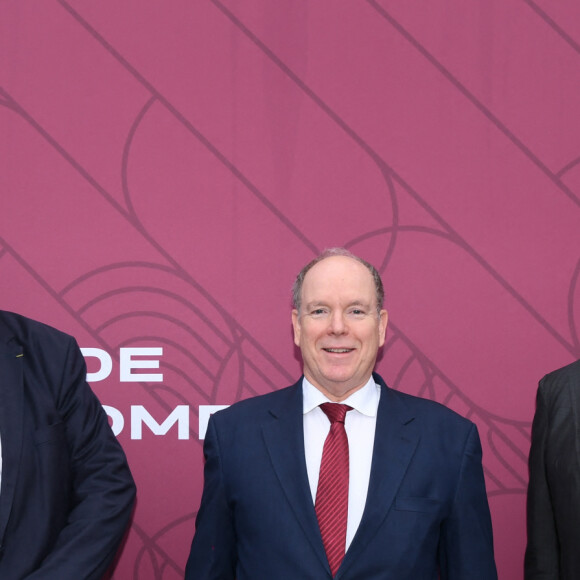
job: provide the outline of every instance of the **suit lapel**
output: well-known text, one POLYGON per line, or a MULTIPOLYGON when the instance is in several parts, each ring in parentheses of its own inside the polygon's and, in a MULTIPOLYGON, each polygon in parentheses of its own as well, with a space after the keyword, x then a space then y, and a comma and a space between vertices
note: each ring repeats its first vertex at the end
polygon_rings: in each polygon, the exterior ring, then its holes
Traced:
POLYGON ((340 579, 348 568, 361 557, 362 552, 372 540, 387 516, 419 440, 419 436, 413 415, 408 411, 404 402, 395 392, 388 388, 378 375, 374 375, 375 382, 381 385, 381 395, 378 411, 370 479, 365 508, 361 522, 336 577, 340 579))
POLYGON ((14 340, 8 340, 7 330, 0 319, 0 442, 2 449, 2 467, 0 497, 0 542, 2 542, 12 506, 20 465, 23 431, 23 370, 24 354, 21 346, 14 340))
POLYGON ((275 472, 293 513, 315 551, 322 565, 330 575, 330 570, 322 542, 310 491, 306 466, 304 448, 303 413, 302 379, 286 392, 284 399, 275 407, 270 410, 271 420, 263 424, 263 434, 266 446, 275 472))

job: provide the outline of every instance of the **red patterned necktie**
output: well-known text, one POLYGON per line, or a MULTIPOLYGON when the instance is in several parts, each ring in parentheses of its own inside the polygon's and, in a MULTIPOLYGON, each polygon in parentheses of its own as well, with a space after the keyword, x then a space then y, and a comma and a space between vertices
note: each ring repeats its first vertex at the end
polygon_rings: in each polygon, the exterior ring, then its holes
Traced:
POLYGON ((323 542, 333 577, 334 577, 345 555, 346 534, 348 509, 349 465, 349 453, 347 436, 344 425, 346 413, 353 408, 346 405, 331 403, 324 403, 319 406, 331 421, 331 427, 324 444, 315 504, 315 509, 323 542))

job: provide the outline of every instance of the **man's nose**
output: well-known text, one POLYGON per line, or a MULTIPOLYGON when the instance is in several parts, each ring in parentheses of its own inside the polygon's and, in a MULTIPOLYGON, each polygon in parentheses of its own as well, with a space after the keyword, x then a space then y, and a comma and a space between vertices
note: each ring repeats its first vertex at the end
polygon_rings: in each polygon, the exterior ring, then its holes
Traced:
POLYGON ((333 312, 330 321, 330 329, 331 333, 336 334, 343 334, 347 331, 347 327, 342 313, 338 312, 333 312))

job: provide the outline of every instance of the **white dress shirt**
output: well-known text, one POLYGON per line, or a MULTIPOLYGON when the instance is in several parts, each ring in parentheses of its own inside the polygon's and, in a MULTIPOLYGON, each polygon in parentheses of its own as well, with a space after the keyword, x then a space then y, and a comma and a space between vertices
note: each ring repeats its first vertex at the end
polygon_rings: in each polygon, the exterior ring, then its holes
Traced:
MULTIPOLYGON (((361 521, 365 506, 369 483, 380 389, 371 377, 365 385, 341 403, 351 406, 352 410, 346 414, 345 425, 349 446, 349 489, 346 549, 349 547, 361 521)), ((303 382, 303 420, 306 466, 313 503, 315 502, 324 443, 330 429, 330 421, 320 408, 320 404, 331 401, 304 377, 303 382)))

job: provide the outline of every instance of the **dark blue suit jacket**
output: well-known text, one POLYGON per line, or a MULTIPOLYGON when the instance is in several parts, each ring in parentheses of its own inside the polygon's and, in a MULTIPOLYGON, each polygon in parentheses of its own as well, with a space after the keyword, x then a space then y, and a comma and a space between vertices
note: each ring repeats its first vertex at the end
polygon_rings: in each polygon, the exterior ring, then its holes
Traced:
POLYGON ((101 405, 86 383, 86 367, 79 349, 73 338, 47 326, 12 313, 0 311, 0 439, 2 450, 2 466, 0 496, 0 579, 5 580, 96 580, 102 577, 113 558, 129 521, 135 496, 135 487, 123 452, 111 430, 101 405))
MULTIPOLYGON (((492 532, 481 462, 481 448, 475 425, 442 405, 389 389, 378 375, 373 376, 382 388, 377 420, 371 475, 365 510, 361 524, 335 578, 345 580, 437 580, 439 573, 442 580, 493 580, 497 578, 493 552, 492 532)), ((301 380, 292 387, 241 402, 211 417, 205 441, 205 485, 186 573, 186 580, 330 580, 331 575, 320 535, 308 482, 304 453, 301 380)))

